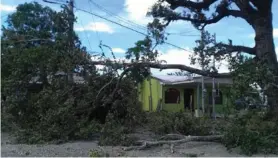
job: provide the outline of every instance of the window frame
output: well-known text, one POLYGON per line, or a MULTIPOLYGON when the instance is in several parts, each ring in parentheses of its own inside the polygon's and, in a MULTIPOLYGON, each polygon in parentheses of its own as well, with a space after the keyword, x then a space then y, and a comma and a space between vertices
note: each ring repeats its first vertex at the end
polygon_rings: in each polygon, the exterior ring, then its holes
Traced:
POLYGON ((164 103, 167 104, 180 104, 181 102, 181 94, 180 90, 179 90, 176 88, 167 88, 164 92, 164 103), (175 94, 172 94, 172 97, 171 95, 169 96, 169 90, 170 91, 175 91, 176 94, 176 96, 174 96, 175 94), (171 97, 169 98, 167 97, 171 97), (176 98, 173 98, 174 97, 176 98), (177 101, 174 101, 175 100, 177 101))

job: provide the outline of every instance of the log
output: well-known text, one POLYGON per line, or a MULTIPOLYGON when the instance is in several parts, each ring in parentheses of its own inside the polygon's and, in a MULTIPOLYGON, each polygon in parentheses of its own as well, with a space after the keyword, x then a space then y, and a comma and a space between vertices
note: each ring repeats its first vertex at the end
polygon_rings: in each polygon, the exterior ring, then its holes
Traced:
POLYGON ((186 137, 185 135, 177 134, 167 134, 167 135, 160 137, 159 140, 175 140, 182 139, 186 137))
POLYGON ((141 150, 145 149, 149 147, 161 145, 166 144, 170 144, 171 146, 171 151, 173 147, 172 144, 177 144, 184 143, 192 141, 212 141, 216 142, 221 140, 223 137, 223 135, 212 135, 210 136, 184 136, 184 138, 183 139, 175 140, 170 140, 152 141, 141 141, 141 145, 139 146, 135 146, 125 147, 122 149, 126 151, 133 150, 141 150))

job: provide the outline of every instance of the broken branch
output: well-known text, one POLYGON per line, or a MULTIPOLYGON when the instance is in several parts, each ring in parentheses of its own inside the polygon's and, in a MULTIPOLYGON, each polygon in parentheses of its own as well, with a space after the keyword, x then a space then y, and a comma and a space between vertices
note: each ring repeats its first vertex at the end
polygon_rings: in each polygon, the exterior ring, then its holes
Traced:
POLYGON ((224 78, 231 77, 231 74, 229 73, 221 73, 221 74, 213 72, 207 71, 205 71, 191 67, 185 65, 177 64, 163 64, 151 62, 145 62, 127 63, 118 63, 114 62, 112 63, 110 62, 108 63, 104 61, 92 61, 91 63, 95 65, 116 65, 122 67, 127 67, 136 66, 134 65, 141 67, 145 67, 156 68, 161 70, 168 69, 178 69, 186 71, 204 76, 211 77, 220 78, 224 78))
POLYGON ((176 140, 185 138, 186 136, 179 134, 168 134, 166 135, 161 137, 159 140, 176 140))
POLYGON ((212 4, 218 0, 207 0, 200 2, 187 1, 183 0, 166 0, 166 2, 170 4, 172 9, 175 9, 180 6, 193 8, 196 9, 208 9, 210 6, 212 4))
POLYGON ((213 135, 211 136, 184 136, 184 138, 179 140, 174 140, 164 141, 166 140, 158 141, 144 141, 143 140, 142 145, 138 146, 132 146, 124 148, 122 149, 126 151, 133 150, 142 150, 152 146, 156 146, 165 144, 169 144, 171 145, 189 142, 192 141, 220 141, 223 137, 223 135, 213 135))
POLYGON ((222 47, 225 49, 220 51, 219 51, 215 54, 219 55, 223 55, 235 52, 242 52, 247 53, 251 55, 256 55, 256 50, 255 48, 245 47, 247 46, 232 45, 220 43, 218 44, 217 45, 217 46, 222 47))

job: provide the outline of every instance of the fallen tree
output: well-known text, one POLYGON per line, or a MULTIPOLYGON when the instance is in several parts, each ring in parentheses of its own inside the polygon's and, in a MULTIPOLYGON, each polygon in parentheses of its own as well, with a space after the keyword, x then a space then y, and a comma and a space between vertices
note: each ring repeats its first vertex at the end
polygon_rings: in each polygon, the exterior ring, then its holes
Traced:
POLYGON ((176 138, 178 137, 181 139, 175 140, 169 140, 151 141, 140 141, 136 142, 140 145, 135 146, 125 147, 122 149, 126 151, 133 150, 142 150, 153 146, 157 146, 165 144, 169 144, 172 154, 174 151, 174 145, 178 144, 183 143, 194 141, 207 141, 218 142, 222 140, 223 136, 224 135, 219 135, 201 136, 187 136, 176 134, 170 134, 163 137, 164 139, 166 138, 173 139, 173 135, 175 139, 176 138))
POLYGON ((97 65, 112 66, 120 68, 130 67, 134 66, 133 67, 137 66, 138 67, 145 67, 154 68, 162 70, 169 69, 178 69, 186 71, 200 75, 210 77, 220 78, 224 78, 231 77, 231 74, 229 73, 220 73, 208 71, 198 69, 188 66, 180 64, 163 64, 155 62, 130 62, 132 63, 124 62, 120 62, 102 61, 92 61, 91 64, 93 65, 97 65))

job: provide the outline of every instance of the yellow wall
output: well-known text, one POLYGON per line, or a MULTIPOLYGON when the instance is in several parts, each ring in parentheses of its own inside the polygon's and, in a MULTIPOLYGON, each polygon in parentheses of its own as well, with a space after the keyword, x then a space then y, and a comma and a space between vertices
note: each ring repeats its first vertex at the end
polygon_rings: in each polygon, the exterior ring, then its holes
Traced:
MULTIPOLYGON (((164 85, 165 86, 160 85, 160 82, 156 79, 152 78, 149 80, 150 79, 145 79, 142 83, 138 85, 138 93, 139 91, 138 98, 141 103, 142 103, 142 107, 144 111, 150 111, 149 95, 152 94, 152 111, 156 111, 157 106, 160 99, 162 99, 162 109, 166 111, 173 112, 185 111, 184 110, 184 89, 187 87, 164 85), (165 100, 164 97, 165 91, 169 88, 175 88, 180 91, 180 103, 178 104, 165 104, 165 100), (151 88, 152 92, 150 93, 150 86, 149 82, 151 82, 151 88)), ((193 87, 194 93, 194 109, 197 109, 198 105, 197 104, 197 87, 195 87, 194 89, 193 87)), ((216 109, 216 112, 221 112, 225 106, 221 105, 215 105, 216 109)), ((208 103, 208 96, 209 98, 208 92, 211 92, 212 88, 206 86, 207 92, 206 103, 208 103)), ((201 108, 201 97, 202 99, 201 92, 201 87, 200 85, 199 94, 199 104, 201 108)), ((227 99, 227 97, 223 92, 223 104, 225 104, 227 99)), ((221 91, 221 86, 220 89, 221 91)))
POLYGON ((139 84, 138 88, 140 89, 139 96, 139 101, 141 101, 143 106, 143 110, 146 111, 150 111, 150 100, 149 102, 150 93, 152 96, 152 111, 156 111, 156 110, 158 103, 159 99, 162 98, 161 93, 161 86, 158 80, 152 78, 149 80, 150 79, 146 79, 140 84, 139 84), (150 92, 150 82, 151 84, 151 89, 152 93, 151 93, 150 92))

